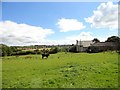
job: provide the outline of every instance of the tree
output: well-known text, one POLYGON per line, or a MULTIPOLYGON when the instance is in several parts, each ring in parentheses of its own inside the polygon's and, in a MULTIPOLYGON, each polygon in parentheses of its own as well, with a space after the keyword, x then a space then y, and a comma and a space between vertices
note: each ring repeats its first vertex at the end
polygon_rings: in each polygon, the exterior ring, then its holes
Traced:
POLYGON ((0 46, 1 46, 2 54, 1 52, 2 56, 8 56, 12 55, 12 49, 6 45, 2 44, 0 46))
POLYGON ((70 52, 72 52, 77 53, 76 46, 74 46, 70 48, 69 51, 70 52))
POLYGON ((68 52, 69 50, 69 48, 67 47, 62 47, 60 50, 63 52, 68 52))
POLYGON ((10 47, 13 52, 17 52, 18 51, 17 47, 13 46, 10 46, 10 47))
POLYGON ((108 42, 116 42, 120 43, 120 38, 117 36, 110 36, 112 37, 107 37, 109 38, 105 41, 108 42))
POLYGON ((52 48, 51 48, 49 52, 50 54, 54 54, 58 52, 60 50, 56 47, 52 48))
POLYGON ((91 41, 95 43, 99 42, 101 41, 96 38, 95 38, 91 41))
POLYGON ((87 48, 87 52, 90 53, 98 53, 99 51, 100 50, 96 47, 94 46, 90 46, 87 48))

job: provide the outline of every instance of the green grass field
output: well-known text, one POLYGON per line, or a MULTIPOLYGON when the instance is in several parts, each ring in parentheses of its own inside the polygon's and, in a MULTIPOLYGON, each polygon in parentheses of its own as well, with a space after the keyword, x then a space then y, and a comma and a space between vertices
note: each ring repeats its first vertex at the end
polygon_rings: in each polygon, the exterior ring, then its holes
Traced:
POLYGON ((118 54, 116 53, 112 53, 109 52, 105 53, 97 53, 93 54, 83 53, 66 53, 68 54, 63 53, 59 53, 50 55, 48 59, 41 59, 41 55, 31 55, 15 57, 16 56, 5 57, 1 59, 3 59, 2 62, 2 87, 5 88, 117 88, 118 86, 118 54))

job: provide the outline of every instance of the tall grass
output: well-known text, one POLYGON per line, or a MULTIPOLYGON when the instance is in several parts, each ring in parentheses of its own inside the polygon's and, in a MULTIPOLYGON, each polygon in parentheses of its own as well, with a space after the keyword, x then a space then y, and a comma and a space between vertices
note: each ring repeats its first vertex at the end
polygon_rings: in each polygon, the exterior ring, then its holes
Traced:
POLYGON ((2 84, 3 88, 117 88, 118 86, 118 55, 115 53, 105 52, 107 53, 97 53, 93 54, 83 53, 66 53, 68 54, 63 53, 51 54, 48 59, 42 59, 40 55, 32 55, 20 56, 18 57, 14 56, 6 57, 2 58, 2 76, 3 74, 2 80, 2 84))

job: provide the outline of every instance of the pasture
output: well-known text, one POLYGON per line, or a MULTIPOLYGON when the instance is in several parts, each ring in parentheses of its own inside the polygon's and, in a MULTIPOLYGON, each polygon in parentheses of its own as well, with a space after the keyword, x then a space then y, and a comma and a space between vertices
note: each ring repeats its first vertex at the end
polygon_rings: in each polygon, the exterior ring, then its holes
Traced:
POLYGON ((43 59, 42 60, 41 55, 30 55, 20 56, 16 57, 16 56, 3 57, 2 60, 2 87, 5 88, 117 88, 118 86, 118 54, 116 53, 104 52, 106 53, 96 53, 92 54, 84 53, 66 53, 68 54, 62 53, 52 54, 47 58, 49 59, 43 59))

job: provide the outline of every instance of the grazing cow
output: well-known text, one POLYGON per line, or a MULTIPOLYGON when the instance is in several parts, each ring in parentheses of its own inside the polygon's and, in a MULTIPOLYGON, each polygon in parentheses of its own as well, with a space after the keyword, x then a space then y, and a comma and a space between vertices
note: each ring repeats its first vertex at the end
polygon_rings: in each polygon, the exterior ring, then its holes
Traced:
POLYGON ((48 58, 49 54, 50 53, 45 53, 43 54, 42 55, 42 60, 44 57, 48 58))

